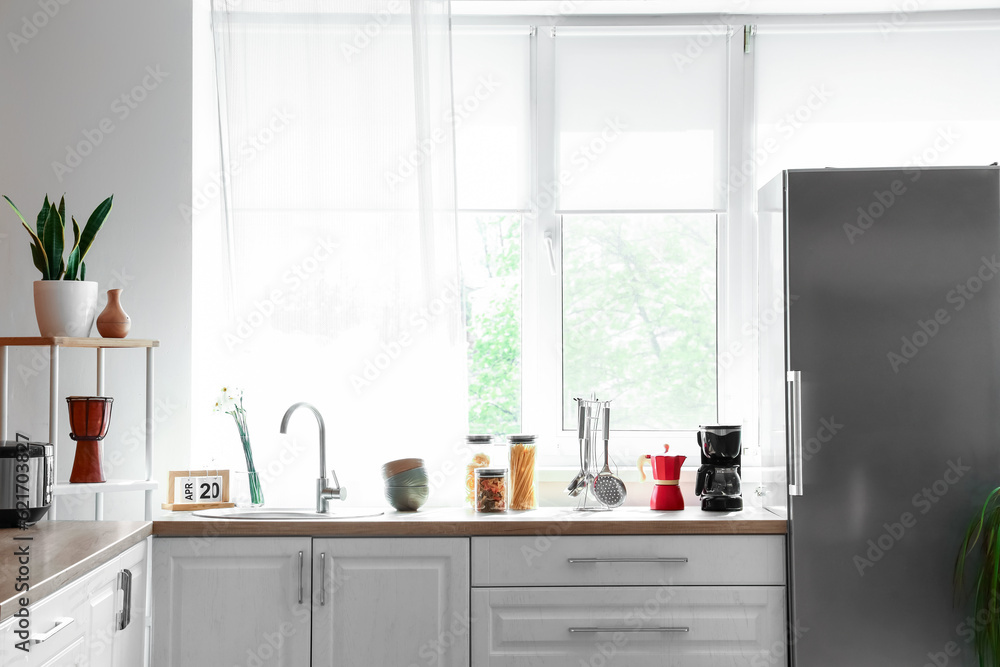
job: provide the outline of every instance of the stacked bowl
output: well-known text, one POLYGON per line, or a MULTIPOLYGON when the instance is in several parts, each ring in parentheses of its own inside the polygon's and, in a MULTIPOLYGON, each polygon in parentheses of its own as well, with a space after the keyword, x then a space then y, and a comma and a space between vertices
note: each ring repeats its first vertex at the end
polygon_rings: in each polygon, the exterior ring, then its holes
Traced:
POLYGON ((407 458, 389 462, 382 466, 382 475, 386 485, 385 496, 390 505, 399 511, 416 511, 425 503, 429 495, 428 476, 422 459, 416 458, 407 458))

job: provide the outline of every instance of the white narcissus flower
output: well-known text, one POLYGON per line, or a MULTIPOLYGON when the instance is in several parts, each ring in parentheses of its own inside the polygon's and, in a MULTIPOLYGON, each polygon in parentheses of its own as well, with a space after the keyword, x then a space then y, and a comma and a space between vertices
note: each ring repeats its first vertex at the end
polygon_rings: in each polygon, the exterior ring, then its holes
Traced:
POLYGON ((222 412, 227 413, 231 412, 239 407, 239 403, 242 397, 242 390, 234 387, 223 387, 215 402, 213 412, 222 412))

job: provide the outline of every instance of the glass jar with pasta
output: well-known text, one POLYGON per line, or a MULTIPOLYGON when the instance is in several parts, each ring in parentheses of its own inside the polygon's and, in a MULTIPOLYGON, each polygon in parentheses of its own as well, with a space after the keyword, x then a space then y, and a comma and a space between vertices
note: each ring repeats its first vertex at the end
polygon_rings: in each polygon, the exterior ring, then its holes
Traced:
POLYGON ((466 445, 469 450, 475 452, 467 465, 466 474, 466 501, 470 506, 475 507, 475 470, 489 465, 491 460, 490 451, 495 449, 493 436, 486 434, 471 434, 466 436, 466 445))
POLYGON ((528 510, 537 508, 536 453, 535 435, 508 435, 509 445, 510 483, 509 505, 511 510, 528 510))
POLYGON ((476 498, 475 511, 481 513, 504 512, 508 509, 507 471, 505 468, 478 468, 475 472, 475 494, 476 498))

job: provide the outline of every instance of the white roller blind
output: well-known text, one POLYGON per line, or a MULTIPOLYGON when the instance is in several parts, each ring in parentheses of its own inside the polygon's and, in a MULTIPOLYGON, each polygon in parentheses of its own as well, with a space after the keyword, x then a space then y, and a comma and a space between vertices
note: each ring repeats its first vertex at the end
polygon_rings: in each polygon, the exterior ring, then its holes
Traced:
POLYGON ((623 34, 559 30, 556 37, 556 119, 558 170, 562 183, 559 205, 561 209, 722 209, 724 189, 715 185, 722 182, 727 147, 726 130, 727 36, 723 30, 706 31, 677 34, 623 34))
POLYGON ((530 82, 530 52, 528 27, 496 31, 457 28, 452 36, 454 101, 456 126, 458 206, 465 209, 520 210, 528 207, 527 195, 530 131, 529 104, 530 82))
POLYGON ((757 153, 758 183, 763 184, 783 169, 794 168, 898 166, 916 164, 932 166, 987 164, 1000 159, 1000 32, 996 27, 887 30, 874 25, 867 29, 829 31, 759 29, 755 45, 757 101, 757 153))

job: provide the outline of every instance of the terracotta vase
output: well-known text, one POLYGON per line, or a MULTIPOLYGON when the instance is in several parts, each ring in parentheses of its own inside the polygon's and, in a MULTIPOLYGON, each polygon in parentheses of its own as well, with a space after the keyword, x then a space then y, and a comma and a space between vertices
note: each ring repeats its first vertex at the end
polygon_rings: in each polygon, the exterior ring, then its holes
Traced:
POLYGON ((131 324, 130 316, 122 309, 120 298, 122 289, 112 289, 107 291, 108 297, 107 306, 97 318, 97 329, 101 336, 107 338, 124 338, 128 335, 131 324))

